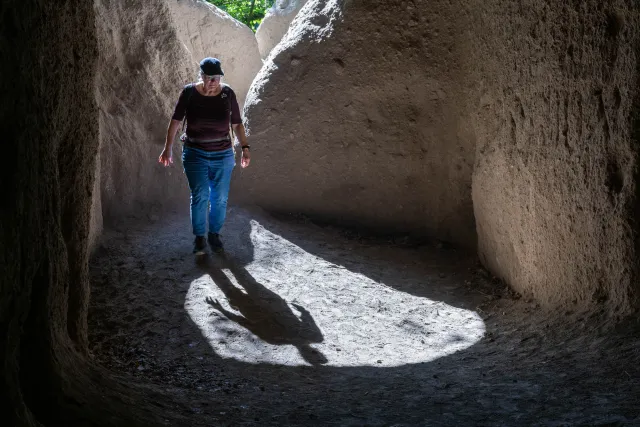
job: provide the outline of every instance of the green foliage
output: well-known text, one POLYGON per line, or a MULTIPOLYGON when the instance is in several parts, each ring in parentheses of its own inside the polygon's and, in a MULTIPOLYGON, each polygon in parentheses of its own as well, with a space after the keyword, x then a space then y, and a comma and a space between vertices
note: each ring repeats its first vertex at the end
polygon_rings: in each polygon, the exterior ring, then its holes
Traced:
POLYGON ((267 9, 268 9, 274 4, 275 0, 206 0, 209 2, 222 9, 238 20, 244 23, 255 32, 265 15, 267 9))

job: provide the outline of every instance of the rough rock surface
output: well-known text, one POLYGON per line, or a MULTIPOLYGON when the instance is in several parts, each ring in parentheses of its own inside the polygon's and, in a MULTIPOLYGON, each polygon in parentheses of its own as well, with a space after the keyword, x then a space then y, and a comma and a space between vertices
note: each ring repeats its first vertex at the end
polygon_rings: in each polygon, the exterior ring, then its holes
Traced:
POLYGON ((156 161, 164 143, 168 121, 183 85, 196 79, 198 58, 209 55, 219 57, 223 62, 226 82, 232 85, 242 100, 261 63, 254 36, 248 28, 213 6, 200 1, 155 0, 143 3, 96 0, 99 51, 96 96, 100 109, 100 162, 98 166, 100 197, 93 200, 90 243, 92 247, 100 233, 103 218, 107 223, 131 215, 144 215, 155 221, 166 210, 185 209, 188 205, 188 191, 180 163, 181 146, 178 142, 174 147, 174 166, 166 170, 156 161))
MULTIPOLYGON (((114 180, 119 191, 99 201, 117 217, 155 200, 171 205, 171 177, 149 172, 161 145, 146 147, 173 103, 164 94, 178 89, 161 79, 182 77, 180 48, 166 50, 176 39, 166 4, 69 0, 57 2, 6 0, 0 4, 1 93, 0 126, 7 141, 0 169, 3 202, 0 212, 0 419, 9 425, 119 426, 210 425, 212 419, 248 421, 247 394, 255 398, 251 414, 257 425, 308 424, 317 420, 355 425, 420 424, 433 418, 442 424, 481 419, 490 424, 638 424, 638 326, 621 324, 610 330, 599 314, 558 311, 551 317, 525 299, 464 307, 483 312, 488 332, 482 342, 434 363, 386 369, 382 382, 379 367, 322 368, 236 363, 215 355, 183 311, 186 287, 206 274, 181 258, 182 273, 173 271, 174 247, 188 247, 188 238, 175 239, 172 228, 122 234, 107 251, 106 280, 99 296, 111 302, 138 290, 146 279, 160 290, 152 304, 136 294, 115 308, 163 325, 185 326, 203 345, 191 350, 167 346, 165 326, 143 329, 127 324, 136 343, 159 345, 178 361, 154 371, 160 385, 146 382, 135 357, 122 358, 135 372, 111 374, 86 358, 88 285, 87 252, 98 144, 102 138, 101 175, 114 180), (203 378, 210 386, 226 373, 202 370, 203 363, 230 369, 249 381, 218 382, 219 388, 200 391, 203 378), (164 240, 161 269, 150 270, 158 258, 153 246, 164 240), (124 145, 120 135, 142 139, 140 147, 124 145), (136 249, 145 254, 145 259, 128 261, 136 249), (268 371, 268 391, 259 380, 268 371), (96 70, 97 49, 105 49, 96 70), (390 417, 382 411, 390 406, 397 409, 390 417)), ((280 129, 270 129, 267 122, 252 128, 257 142, 262 135, 264 150, 242 181, 249 196, 278 208, 328 214, 333 219, 409 228, 423 218, 423 231, 465 242, 473 235, 469 160, 476 164, 473 195, 484 262, 519 289, 546 301, 606 301, 621 309, 632 302, 637 281, 637 237, 638 11, 632 1, 583 2, 576 8, 551 2, 485 3, 481 27, 464 23, 472 15, 445 2, 430 2, 426 13, 405 2, 311 0, 309 23, 302 18, 263 70, 278 86, 262 81, 254 87, 252 110, 262 109, 273 125, 304 135, 285 146, 280 129), (385 67, 352 69, 347 48, 365 52, 385 67), (307 85, 309 101, 303 103, 298 87, 307 74, 325 85, 307 85), (353 12, 393 27, 393 34, 352 17, 353 12), (336 75, 335 80, 319 74, 310 59, 317 58, 336 75), (434 125, 453 118, 472 118, 472 124, 434 125), (299 109, 284 111, 291 125, 285 128, 280 110, 291 105, 299 109), (418 67, 428 53, 435 69, 418 67), (432 116, 433 127, 411 124, 432 116), (393 21, 401 5, 407 21, 393 21), (475 43, 455 43, 452 33, 475 43), (412 137, 431 130, 432 139, 412 137), (436 136, 454 145, 436 144, 436 136), (400 61, 410 73, 400 75, 400 61), (407 118, 402 127, 391 119, 407 118), (350 119, 350 127, 333 128, 350 119)), ((306 227, 295 229, 264 221, 274 231, 268 239, 333 277, 350 273, 382 292, 384 287, 456 299, 467 291, 453 276, 465 268, 454 258, 450 278, 434 275, 426 285, 423 261, 434 256, 402 251, 393 265, 388 251, 377 252, 367 241, 354 247, 327 233, 315 241, 306 227)), ((254 272, 272 289, 298 292, 290 281, 317 277, 263 249, 254 272)), ((105 338, 115 334, 122 319, 105 309, 97 322, 105 338)), ((333 305, 311 294, 316 309, 333 305)))
POLYGON ((310 0, 299 13, 286 35, 270 55, 250 90, 245 108, 251 142, 255 148, 253 165, 235 181, 236 199, 255 202, 270 210, 300 212, 350 225, 369 226, 390 230, 399 229, 452 241, 470 248, 476 247, 471 191, 471 179, 475 153, 475 142, 471 133, 465 94, 472 83, 460 65, 462 58, 468 55, 466 2, 435 1, 419 8, 400 1, 373 2, 363 1, 339 2, 331 0, 310 0), (398 7, 403 5, 406 13, 398 14, 398 7))
POLYGON ((613 308, 626 309, 638 295, 638 180, 640 140, 640 12, 636 1, 595 1, 558 2, 553 5, 536 1, 490 3, 486 7, 482 20, 483 38, 478 48, 479 58, 473 57, 481 90, 476 123, 478 145, 473 182, 473 201, 479 241, 479 253, 485 265, 521 293, 531 294, 547 304, 608 302, 613 308))
POLYGON ((257 40, 261 57, 266 58, 274 47, 278 44, 288 29, 290 24, 297 14, 308 0, 277 0, 267 12, 263 20, 257 30, 255 36, 257 40))
POLYGON ((295 211, 338 222, 412 231, 475 247, 476 225, 480 255, 486 266, 517 289, 550 304, 606 301, 622 309, 633 303, 638 266, 636 259, 637 213, 637 135, 633 131, 638 109, 638 9, 629 1, 547 5, 532 1, 516 5, 509 2, 432 2, 419 8, 396 0, 381 4, 312 0, 298 15, 282 42, 273 51, 249 92, 246 111, 255 154, 254 165, 236 185, 242 200, 251 200, 272 210, 295 211))
POLYGON ((166 0, 172 13, 178 37, 190 53, 191 57, 190 63, 192 72, 188 77, 195 79, 199 70, 198 64, 202 58, 209 56, 220 58, 225 74, 224 81, 232 86, 238 97, 239 103, 243 105, 249 87, 262 65, 256 39, 253 32, 245 25, 212 4, 199 0, 166 0))
MULTIPOLYGON (((65 419, 71 412, 79 413, 89 407, 77 391, 86 374, 82 364, 87 342, 86 311, 88 304, 88 243, 91 203, 98 138, 97 108, 93 92, 94 68, 97 43, 93 24, 95 17, 92 3, 81 1, 38 3, 20 0, 7 0, 0 5, 0 50, 3 56, 0 84, 3 101, 0 105, 0 124, 5 144, 0 169, 2 199, 0 235, 0 418, 4 426, 76 425, 84 423, 65 419)), ((87 386, 83 394, 87 396, 91 394, 87 386)))
POLYGON ((167 125, 183 84, 193 75, 189 68, 191 59, 177 38, 170 11, 163 0, 140 2, 96 0, 95 5, 98 16, 97 27, 99 46, 99 57, 96 88, 96 98, 99 106, 101 202, 93 207, 101 206, 105 222, 131 215, 157 215, 157 211, 188 205, 188 191, 180 163, 180 147, 174 146, 174 166, 166 169, 156 161, 165 142, 167 125))

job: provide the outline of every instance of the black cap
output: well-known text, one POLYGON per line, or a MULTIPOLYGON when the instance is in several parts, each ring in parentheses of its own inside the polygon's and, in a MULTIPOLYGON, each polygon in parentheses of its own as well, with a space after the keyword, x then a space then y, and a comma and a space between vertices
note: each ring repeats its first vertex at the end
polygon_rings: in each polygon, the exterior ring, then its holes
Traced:
POLYGON ((203 59, 200 63, 200 68, 203 74, 211 76, 216 75, 224 75, 221 66, 221 62, 216 58, 208 57, 203 59))

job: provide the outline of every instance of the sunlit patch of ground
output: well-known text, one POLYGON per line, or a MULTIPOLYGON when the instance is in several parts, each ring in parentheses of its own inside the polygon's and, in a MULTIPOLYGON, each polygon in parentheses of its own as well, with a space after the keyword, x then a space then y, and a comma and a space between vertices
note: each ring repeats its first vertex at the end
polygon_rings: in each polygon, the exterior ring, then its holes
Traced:
MULTIPOLYGON (((322 364, 333 366, 372 366, 387 367, 431 361, 469 347, 481 339, 485 331, 484 323, 477 313, 438 301, 405 293, 311 254, 251 220, 251 235, 254 259, 244 267, 229 257, 206 261, 203 275, 192 282, 186 297, 185 309, 219 356, 251 363, 269 363, 287 365, 322 364)), ((425 278, 424 287, 431 286, 425 278)))
POLYGON ((473 255, 433 242, 418 246, 410 242, 363 236, 350 231, 314 225, 303 218, 274 217, 258 210, 231 208, 223 233, 227 256, 210 255, 194 263, 188 213, 134 223, 106 231, 91 264, 92 295, 89 320, 91 345, 94 361, 116 373, 122 381, 156 391, 148 400, 159 403, 153 410, 163 413, 164 426, 280 426, 337 425, 341 426, 440 425, 639 425, 640 343, 636 317, 623 325, 607 322, 605 314, 546 310, 524 297, 517 296, 480 269, 473 255), (175 419, 166 408, 180 415, 175 419))

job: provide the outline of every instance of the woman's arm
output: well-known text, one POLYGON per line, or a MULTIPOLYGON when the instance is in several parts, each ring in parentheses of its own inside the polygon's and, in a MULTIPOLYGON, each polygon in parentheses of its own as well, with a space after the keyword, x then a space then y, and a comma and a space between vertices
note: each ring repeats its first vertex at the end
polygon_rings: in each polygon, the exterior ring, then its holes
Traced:
POLYGON ((172 152, 172 147, 178 130, 182 122, 185 118, 189 95, 194 89, 192 85, 188 85, 183 88, 176 104, 172 118, 169 124, 166 137, 165 146, 158 160, 162 164, 166 167, 173 163, 172 152))
POLYGON ((237 124, 232 124, 233 129, 234 133, 238 138, 240 142, 241 147, 246 146, 248 148, 241 148, 242 152, 241 165, 245 169, 250 163, 250 150, 248 146, 246 134, 244 126, 241 122, 237 124))
POLYGON ((168 127, 164 150, 162 152, 160 156, 158 161, 165 166, 168 166, 173 163, 172 154, 172 146, 174 142, 177 132, 181 125, 181 121, 172 119, 168 127))
POLYGON ((234 124, 232 125, 234 133, 238 138, 240 142, 241 146, 247 145, 247 139, 245 129, 243 123, 238 123, 240 124, 234 124))

